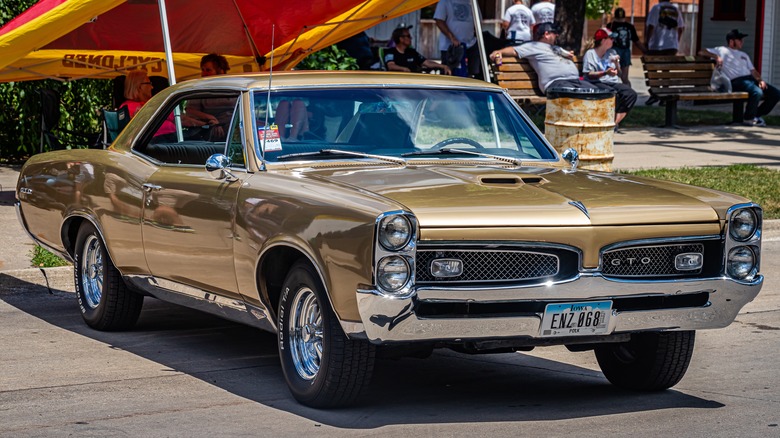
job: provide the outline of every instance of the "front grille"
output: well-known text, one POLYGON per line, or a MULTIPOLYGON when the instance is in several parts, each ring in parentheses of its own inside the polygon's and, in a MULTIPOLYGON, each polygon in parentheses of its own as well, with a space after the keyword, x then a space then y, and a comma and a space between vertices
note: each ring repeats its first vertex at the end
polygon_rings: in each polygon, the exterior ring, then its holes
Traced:
POLYGON ((446 283, 495 283, 518 282, 546 278, 553 279, 565 272, 568 275, 573 275, 577 268, 577 255, 570 251, 555 249, 548 250, 544 249, 525 250, 509 249, 505 250, 497 249, 418 249, 416 257, 416 280, 417 284, 446 283), (457 259, 463 261, 463 272, 461 276, 443 278, 435 277, 431 272, 431 263, 438 259, 457 259))
POLYGON ((695 276, 702 273, 702 269, 694 270, 679 270, 675 268, 675 257, 680 254, 689 253, 700 253, 704 255, 704 261, 707 262, 708 256, 705 252, 704 243, 692 243, 690 244, 678 244, 652 245, 617 249, 604 252, 602 256, 602 272, 604 276, 621 277, 654 277, 677 276, 695 276))

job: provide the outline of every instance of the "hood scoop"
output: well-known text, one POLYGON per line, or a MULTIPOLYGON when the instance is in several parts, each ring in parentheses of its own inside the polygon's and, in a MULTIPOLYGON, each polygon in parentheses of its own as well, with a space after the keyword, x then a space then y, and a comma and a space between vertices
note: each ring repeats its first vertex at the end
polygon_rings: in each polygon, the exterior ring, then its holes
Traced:
POLYGON ((515 176, 485 176, 480 178, 480 182, 485 185, 515 186, 518 186, 524 184, 539 184, 545 181, 543 178, 536 176, 525 176, 521 177, 515 176))

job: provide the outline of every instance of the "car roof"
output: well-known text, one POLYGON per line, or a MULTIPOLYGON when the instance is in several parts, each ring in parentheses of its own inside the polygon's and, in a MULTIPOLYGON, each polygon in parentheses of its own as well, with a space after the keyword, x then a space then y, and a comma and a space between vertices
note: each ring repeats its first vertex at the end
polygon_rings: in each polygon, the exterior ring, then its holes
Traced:
POLYGON ((357 71, 282 71, 284 72, 261 73, 238 75, 223 75, 185 81, 175 87, 192 87, 197 88, 201 86, 239 88, 247 89, 254 88, 267 88, 270 79, 273 88, 281 87, 318 86, 416 86, 482 88, 501 90, 497 85, 478 80, 443 75, 410 73, 400 73, 357 71))

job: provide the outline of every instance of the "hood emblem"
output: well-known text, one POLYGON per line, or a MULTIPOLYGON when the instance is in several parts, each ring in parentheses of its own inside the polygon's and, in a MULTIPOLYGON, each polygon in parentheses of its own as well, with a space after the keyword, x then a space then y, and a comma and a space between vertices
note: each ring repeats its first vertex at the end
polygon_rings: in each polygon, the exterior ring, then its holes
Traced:
POLYGON ((567 203, 577 208, 585 214, 588 219, 590 219, 589 213, 588 213, 587 209, 582 202, 578 201, 570 201, 567 203))

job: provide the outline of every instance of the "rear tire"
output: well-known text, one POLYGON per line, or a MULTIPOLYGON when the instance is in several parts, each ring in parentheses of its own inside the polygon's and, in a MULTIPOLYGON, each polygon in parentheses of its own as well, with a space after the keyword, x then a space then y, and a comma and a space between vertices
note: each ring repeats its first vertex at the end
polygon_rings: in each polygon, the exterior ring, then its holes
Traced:
POLYGON ((353 404, 370 382, 375 358, 375 347, 365 340, 349 340, 342 330, 315 271, 307 262, 296 262, 284 281, 278 314, 278 345, 283 374, 293 397, 301 403, 314 408, 331 408, 353 404))
POLYGON ((619 387, 632 390, 649 391, 665 390, 677 384, 685 375, 693 353, 695 335, 695 331, 680 331, 676 332, 649 332, 632 334, 630 342, 614 344, 603 344, 595 347, 595 355, 602 371, 607 379, 613 384, 619 387))
POLYGON ((105 245, 95 227, 90 222, 85 222, 80 228, 77 236, 74 260, 75 287, 82 316, 87 325, 97 330, 110 331, 129 329, 135 324, 140 314, 143 302, 143 296, 130 291, 126 286, 119 272, 113 264, 106 250, 105 245))

